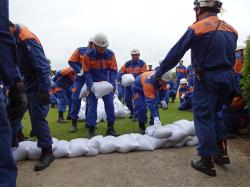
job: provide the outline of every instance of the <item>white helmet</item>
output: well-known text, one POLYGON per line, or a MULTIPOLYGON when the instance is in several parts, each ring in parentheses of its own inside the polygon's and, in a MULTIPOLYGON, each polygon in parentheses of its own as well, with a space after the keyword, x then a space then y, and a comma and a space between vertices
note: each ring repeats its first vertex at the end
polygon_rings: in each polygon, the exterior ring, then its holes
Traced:
POLYGON ((94 38, 92 36, 90 39, 89 37, 88 43, 93 43, 94 42, 94 38))
POLYGON ((222 6, 222 2, 219 0, 195 0, 194 3, 195 8, 208 7, 214 8, 220 12, 222 6))
POLYGON ((236 51, 240 50, 244 50, 246 48, 243 46, 237 46, 236 51))
POLYGON ((131 55, 133 55, 140 54, 140 53, 139 49, 132 49, 131 51, 131 55))
POLYGON ((108 47, 109 43, 107 38, 105 34, 101 33, 99 33, 95 35, 93 41, 93 42, 96 46, 103 47, 108 47))
POLYGON ((187 84, 188 83, 186 78, 182 78, 180 81, 180 84, 187 84))
POLYGON ((161 78, 161 80, 165 81, 166 82, 170 81, 172 78, 172 71, 167 71, 169 72, 164 73, 161 78))

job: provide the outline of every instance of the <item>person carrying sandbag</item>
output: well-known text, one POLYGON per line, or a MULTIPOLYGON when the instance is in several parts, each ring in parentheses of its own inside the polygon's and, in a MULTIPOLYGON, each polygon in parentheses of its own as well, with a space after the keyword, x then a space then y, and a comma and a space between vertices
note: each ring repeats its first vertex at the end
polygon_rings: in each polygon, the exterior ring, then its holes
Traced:
MULTIPOLYGON (((109 44, 108 40, 105 34, 99 33, 94 36, 94 41, 93 41, 95 48, 89 50, 85 53, 84 58, 81 58, 83 71, 85 75, 87 87, 88 94, 87 99, 88 106, 87 111, 87 116, 88 138, 91 138, 95 136, 95 129, 97 117, 97 103, 98 99, 96 98, 95 93, 91 90, 94 90, 93 83, 96 82, 106 81, 110 83, 115 90, 116 86, 115 81, 117 77, 117 64, 115 56, 113 52, 107 48, 109 44)), ((107 117, 107 124, 108 126, 106 134, 114 136, 118 136, 114 128, 115 116, 113 99, 114 95, 113 90, 108 94, 103 96, 102 98, 104 102, 105 110, 107 117)))
MULTIPOLYGON (((139 59, 140 55, 140 51, 138 49, 134 49, 132 50, 131 51, 131 60, 126 62, 121 68, 121 76, 123 76, 127 74, 132 74, 134 77, 135 78, 141 74, 142 73, 147 71, 147 66, 145 62, 143 60, 139 59)), ((129 117, 131 120, 133 117, 133 121, 136 121, 136 117, 137 117, 134 112, 134 108, 132 96, 132 85, 128 86, 127 85, 124 89, 124 97, 126 106, 128 107, 131 113, 129 117)))

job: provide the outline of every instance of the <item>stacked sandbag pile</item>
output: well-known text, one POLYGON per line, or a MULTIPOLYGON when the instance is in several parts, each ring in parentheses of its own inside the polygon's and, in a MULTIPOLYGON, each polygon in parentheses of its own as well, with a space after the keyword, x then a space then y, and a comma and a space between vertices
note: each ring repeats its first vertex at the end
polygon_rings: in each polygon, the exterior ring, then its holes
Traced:
MULTIPOLYGON (((190 146, 194 146, 198 144, 198 140, 195 135, 195 131, 193 122, 185 120, 181 120, 172 124, 163 126, 157 129, 153 126, 147 127, 145 135, 130 133, 132 134, 125 134, 118 137, 108 136, 104 137, 99 135, 94 137, 91 139, 79 138, 69 141, 62 140, 58 141, 57 139, 53 138, 53 152, 56 158, 67 157, 94 156, 100 154, 106 154, 116 152, 125 153, 133 151, 152 151, 156 149, 162 148, 177 147, 190 146)), ((27 158, 32 159, 38 159, 41 153, 41 149, 37 147, 37 142, 25 141, 20 143, 19 147, 13 150, 13 154, 16 161, 19 161, 27 158)))
MULTIPOLYGON (((118 119, 125 118, 130 112, 126 106, 122 104, 120 100, 118 98, 116 94, 114 97, 114 101, 115 117, 118 119)), ((101 121, 106 121, 106 114, 104 106, 104 103, 102 99, 98 99, 97 114, 97 123, 101 121)), ((79 119, 86 119, 85 113, 86 109, 86 99, 82 99, 81 106, 80 110, 78 115, 79 119)))

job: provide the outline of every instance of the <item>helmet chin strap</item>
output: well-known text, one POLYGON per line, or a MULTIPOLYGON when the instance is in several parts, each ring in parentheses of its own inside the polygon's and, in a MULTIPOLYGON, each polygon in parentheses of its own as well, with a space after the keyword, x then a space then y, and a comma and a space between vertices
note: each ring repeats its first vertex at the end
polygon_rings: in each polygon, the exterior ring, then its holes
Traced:
POLYGON ((199 16, 206 11, 203 10, 203 11, 199 8, 197 8, 195 12, 196 12, 196 21, 200 20, 199 19, 199 16))

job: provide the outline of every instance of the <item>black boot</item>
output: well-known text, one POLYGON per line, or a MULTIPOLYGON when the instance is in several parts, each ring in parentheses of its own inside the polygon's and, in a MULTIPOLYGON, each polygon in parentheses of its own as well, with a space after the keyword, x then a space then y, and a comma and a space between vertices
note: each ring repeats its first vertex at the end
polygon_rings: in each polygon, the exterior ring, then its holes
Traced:
POLYGON ((19 145, 18 135, 15 133, 13 133, 12 136, 12 148, 17 148, 19 145))
POLYGON ((95 127, 89 127, 88 130, 88 139, 90 139, 94 137, 95 135, 95 127))
POLYGON ((106 133, 106 135, 115 136, 116 137, 120 135, 115 131, 113 125, 115 124, 113 123, 108 123, 108 127, 106 133))
POLYGON ((72 119, 69 113, 68 114, 66 118, 66 120, 72 120, 72 119))
POLYGON ((77 120, 75 119, 73 120, 72 121, 72 125, 70 131, 72 133, 76 132, 77 130, 77 120))
POLYGON ((44 169, 47 168, 54 159, 54 156, 52 152, 52 147, 48 147, 50 148, 43 148, 42 151, 41 155, 39 159, 34 168, 34 171, 39 171, 44 169))
POLYGON ((221 164, 230 164, 230 160, 227 152, 227 141, 225 140, 221 140, 223 141, 217 142, 217 151, 216 155, 214 159, 215 163, 223 165, 221 164))
POLYGON ((60 123, 65 123, 65 118, 64 120, 63 112, 59 112, 58 114, 58 118, 57 122, 60 123))
POLYGON ((216 176, 216 171, 214 167, 214 164, 213 157, 211 156, 207 157, 201 157, 201 159, 197 161, 192 160, 191 162, 191 166, 195 169, 208 175, 213 177, 216 176))
POLYGON ((145 135, 145 124, 140 122, 139 123, 139 133, 143 135, 144 133, 145 135))

